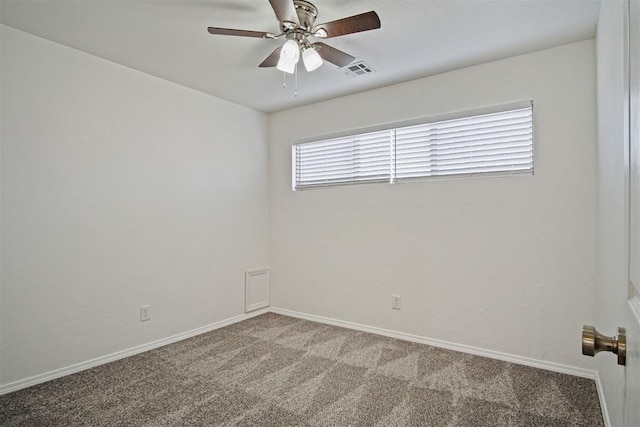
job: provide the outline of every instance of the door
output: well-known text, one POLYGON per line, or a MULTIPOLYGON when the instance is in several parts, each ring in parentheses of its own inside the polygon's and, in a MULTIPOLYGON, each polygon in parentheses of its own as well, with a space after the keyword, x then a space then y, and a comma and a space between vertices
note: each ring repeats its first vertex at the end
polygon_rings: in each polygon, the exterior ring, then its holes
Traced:
POLYGON ((629 66, 628 70, 629 130, 630 177, 629 184, 629 274, 628 298, 623 308, 624 312, 624 324, 627 334, 627 363, 625 369, 625 387, 624 418, 626 426, 640 426, 640 0, 629 0, 628 22, 628 31, 627 56, 629 66))

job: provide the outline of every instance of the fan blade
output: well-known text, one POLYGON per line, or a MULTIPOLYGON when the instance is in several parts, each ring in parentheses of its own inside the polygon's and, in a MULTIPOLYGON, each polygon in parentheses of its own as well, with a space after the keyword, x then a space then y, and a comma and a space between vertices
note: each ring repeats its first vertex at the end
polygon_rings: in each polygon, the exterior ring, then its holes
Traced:
POLYGON ((273 51, 259 66, 260 67, 275 67, 277 64, 279 60, 280 55, 281 47, 279 47, 273 51))
POLYGON ((321 38, 329 38, 365 31, 381 28, 381 25, 379 17, 375 11, 371 11, 365 13, 341 19, 318 25, 314 29, 315 36, 321 38))
POLYGON ((351 63, 356 58, 348 54, 321 42, 317 42, 312 45, 317 50, 319 55, 325 60, 332 63, 341 68, 351 63))
POLYGON ((288 26, 291 28, 299 26, 300 24, 293 0, 269 0, 279 22, 284 26, 286 26, 285 23, 290 23, 295 25, 288 26))
POLYGON ((272 39, 276 37, 274 34, 268 32, 264 32, 245 30, 232 29, 212 27, 208 27, 208 33, 215 35, 219 35, 238 36, 251 37, 267 39, 272 39))

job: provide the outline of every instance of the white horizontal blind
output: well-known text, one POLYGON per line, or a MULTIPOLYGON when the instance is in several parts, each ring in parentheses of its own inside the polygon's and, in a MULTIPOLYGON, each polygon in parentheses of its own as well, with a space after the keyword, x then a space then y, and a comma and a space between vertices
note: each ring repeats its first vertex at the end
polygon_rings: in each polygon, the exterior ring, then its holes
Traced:
POLYGON ((504 111, 426 123, 294 145, 293 150, 293 171, 294 189, 299 189, 356 183, 377 182, 396 182, 406 180, 445 176, 490 174, 533 173, 533 107, 530 102, 526 108, 521 105, 504 111))
POLYGON ((533 169, 533 141, 532 106, 525 108, 424 124, 396 129, 396 180, 437 176, 448 176, 490 173, 531 173, 533 169))
POLYGON ((393 162, 392 141, 392 129, 374 132, 294 145, 294 189, 343 184, 369 182, 390 182, 393 162))

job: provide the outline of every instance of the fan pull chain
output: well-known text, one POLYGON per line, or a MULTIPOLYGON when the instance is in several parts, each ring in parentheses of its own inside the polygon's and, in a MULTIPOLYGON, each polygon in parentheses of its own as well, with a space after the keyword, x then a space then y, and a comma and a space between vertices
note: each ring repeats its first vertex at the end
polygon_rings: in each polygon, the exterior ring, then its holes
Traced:
MULTIPOLYGON (((294 78, 294 97, 296 97, 297 99, 298 91, 298 64, 295 65, 294 78)), ((286 89, 286 77, 287 73, 283 71, 283 83, 282 85, 283 89, 286 89)))

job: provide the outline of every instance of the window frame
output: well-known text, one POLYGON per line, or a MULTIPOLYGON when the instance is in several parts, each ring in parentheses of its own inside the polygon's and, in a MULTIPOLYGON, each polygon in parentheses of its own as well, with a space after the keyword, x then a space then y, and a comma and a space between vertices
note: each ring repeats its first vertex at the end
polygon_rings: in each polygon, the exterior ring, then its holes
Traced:
POLYGON ((487 177, 503 177, 519 175, 533 176, 535 172, 535 160, 536 156, 535 141, 535 109, 533 100, 526 100, 461 111, 435 115, 413 119, 386 123, 374 126, 354 129, 333 133, 298 139, 293 142, 291 148, 292 157, 291 162, 292 191, 302 191, 333 187, 338 187, 354 185, 379 184, 383 183, 394 184, 409 182, 423 182, 427 181, 487 177), (396 167, 395 163, 390 167, 391 175, 389 179, 381 180, 337 182, 333 183, 296 186, 297 178, 297 164, 296 147, 303 144, 326 141, 339 138, 352 137, 373 132, 392 131, 394 135, 391 142, 390 148, 393 152, 393 158, 397 157, 396 139, 395 134, 398 129, 434 123, 504 112, 513 111, 526 108, 531 108, 531 170, 526 170, 466 173, 446 175, 437 175, 403 178, 397 179, 396 174, 396 167))

